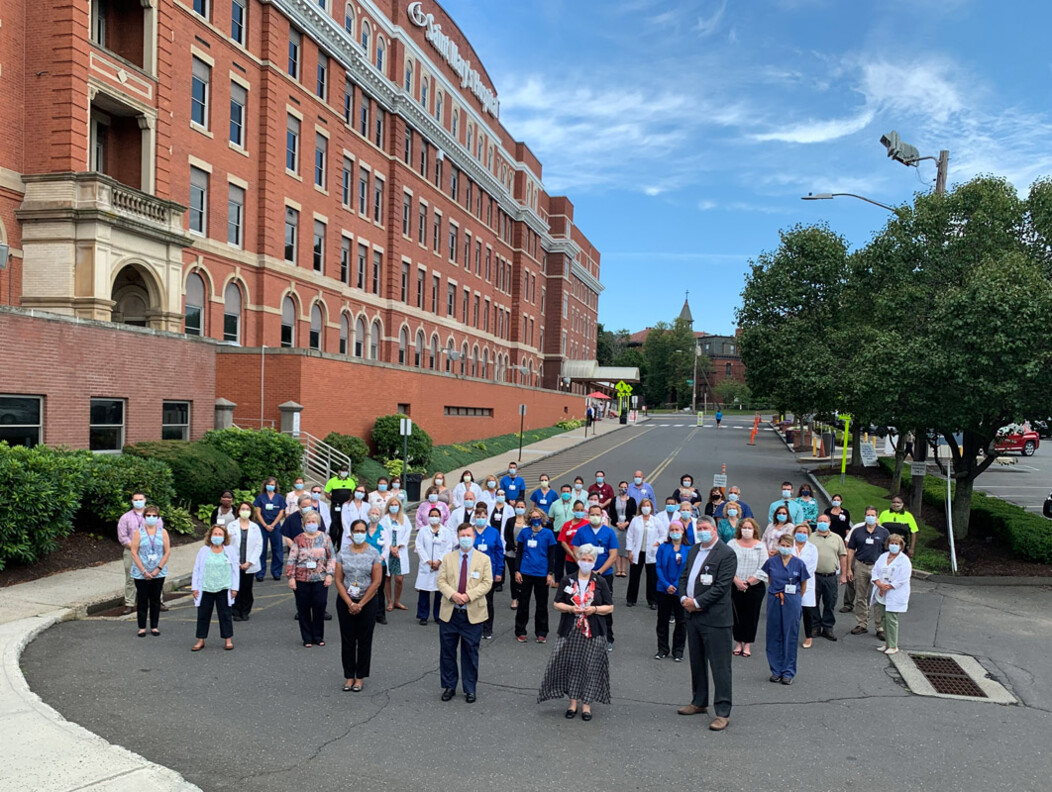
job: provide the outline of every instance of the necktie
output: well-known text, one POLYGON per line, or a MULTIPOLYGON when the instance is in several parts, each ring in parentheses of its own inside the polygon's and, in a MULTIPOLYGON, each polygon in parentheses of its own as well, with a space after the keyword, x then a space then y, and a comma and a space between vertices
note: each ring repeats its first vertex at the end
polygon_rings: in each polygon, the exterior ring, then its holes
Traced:
POLYGON ((244 564, 247 560, 247 545, 248 531, 247 530, 241 530, 240 551, 240 563, 244 564))
POLYGON ((462 594, 466 593, 466 589, 468 570, 468 554, 462 554, 462 560, 460 570, 460 575, 458 585, 458 593, 462 594))

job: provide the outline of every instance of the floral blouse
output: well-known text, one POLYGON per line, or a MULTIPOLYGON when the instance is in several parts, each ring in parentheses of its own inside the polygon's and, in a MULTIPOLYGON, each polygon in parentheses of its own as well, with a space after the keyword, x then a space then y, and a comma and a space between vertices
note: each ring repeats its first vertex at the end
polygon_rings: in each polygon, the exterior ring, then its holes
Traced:
POLYGON ((300 534, 292 540, 293 545, 290 551, 286 567, 286 576, 300 582, 323 582, 326 576, 334 574, 335 568, 335 558, 331 541, 328 535, 318 530, 313 535, 306 532, 300 534))

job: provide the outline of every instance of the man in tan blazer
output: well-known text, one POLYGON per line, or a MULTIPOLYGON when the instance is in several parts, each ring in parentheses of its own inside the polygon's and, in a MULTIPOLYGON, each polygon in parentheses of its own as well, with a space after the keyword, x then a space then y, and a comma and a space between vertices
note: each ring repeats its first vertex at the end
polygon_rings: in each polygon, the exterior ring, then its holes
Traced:
POLYGON ((484 553, 474 550, 474 528, 466 522, 458 527, 458 548, 443 557, 436 584, 442 596, 439 617, 440 645, 440 668, 442 688, 442 701, 450 701, 455 694, 458 682, 457 649, 459 644, 461 652, 461 669, 466 703, 475 703, 478 674, 479 647, 484 623, 488 615, 486 597, 493 584, 492 567, 489 557, 484 553))

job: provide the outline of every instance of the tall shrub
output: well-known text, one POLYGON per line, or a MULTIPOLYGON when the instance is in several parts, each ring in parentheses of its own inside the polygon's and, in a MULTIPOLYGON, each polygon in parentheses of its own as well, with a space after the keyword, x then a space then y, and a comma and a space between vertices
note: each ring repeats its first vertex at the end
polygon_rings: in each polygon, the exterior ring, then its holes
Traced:
MULTIPOLYGON (((400 419, 408 417, 402 414, 377 417, 371 434, 377 454, 384 459, 403 458, 403 439, 400 435, 400 419)), ((432 437, 414 420, 408 443, 408 461, 410 466, 416 468, 426 468, 430 461, 433 448, 432 437)))
POLYGON ((96 529, 115 536, 118 519, 130 508, 130 499, 133 492, 140 491, 146 496, 147 503, 158 506, 162 511, 172 506, 175 496, 172 472, 166 463, 153 459, 146 459, 130 455, 91 455, 87 467, 87 474, 80 506, 75 519, 77 527, 81 529, 96 529))
POLYGON ((125 448, 125 453, 143 458, 161 460, 171 468, 176 497, 180 503, 193 505, 217 503, 222 490, 232 489, 240 485, 242 478, 241 468, 229 455, 211 445, 174 441, 142 442, 125 448))
POLYGON ((292 481, 301 474, 303 448, 297 439, 268 428, 260 430, 231 429, 213 430, 206 433, 200 443, 219 449, 235 461, 241 468, 241 487, 258 491, 264 478, 275 475, 281 488, 291 486, 292 481))

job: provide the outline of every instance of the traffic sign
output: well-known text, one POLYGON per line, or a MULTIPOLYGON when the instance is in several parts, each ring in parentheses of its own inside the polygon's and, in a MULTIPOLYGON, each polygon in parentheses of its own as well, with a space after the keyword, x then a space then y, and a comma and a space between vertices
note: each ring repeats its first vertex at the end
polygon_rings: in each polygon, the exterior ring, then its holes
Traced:
POLYGON ((400 418, 400 436, 406 437, 411 436, 412 426, 412 420, 408 418, 400 418))
POLYGON ((527 405, 525 404, 520 404, 519 407, 519 415, 524 417, 527 413, 527 405))

